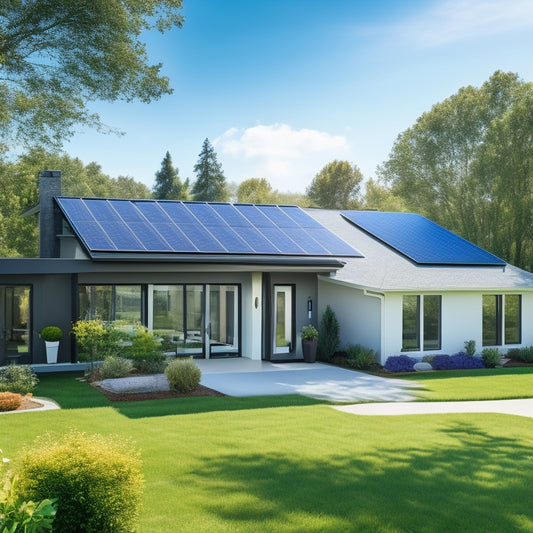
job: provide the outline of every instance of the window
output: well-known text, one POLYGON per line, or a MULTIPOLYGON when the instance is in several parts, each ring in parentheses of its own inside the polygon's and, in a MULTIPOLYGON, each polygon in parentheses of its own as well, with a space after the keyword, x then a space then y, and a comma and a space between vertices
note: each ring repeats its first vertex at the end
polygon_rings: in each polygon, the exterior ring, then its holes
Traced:
POLYGON ((275 322, 274 335, 274 354, 289 353, 294 349, 295 342, 294 335, 294 324, 295 320, 294 307, 294 285, 276 285, 274 288, 274 318, 275 322))
POLYGON ((121 326, 131 326, 141 322, 141 310, 142 306, 141 285, 79 285, 79 315, 80 319, 99 319, 105 322, 111 322, 121 326))
POLYGON ((483 346, 495 346, 521 343, 521 295, 511 295, 483 295, 482 304, 482 342, 483 346))
POLYGON ((31 320, 31 286, 0 286, 0 365, 4 356, 28 354, 31 348, 30 344, 31 320))
POLYGON ((437 295, 404 295, 402 305, 402 351, 417 351, 421 349, 425 351, 432 350, 439 350, 441 347, 441 296, 437 295))

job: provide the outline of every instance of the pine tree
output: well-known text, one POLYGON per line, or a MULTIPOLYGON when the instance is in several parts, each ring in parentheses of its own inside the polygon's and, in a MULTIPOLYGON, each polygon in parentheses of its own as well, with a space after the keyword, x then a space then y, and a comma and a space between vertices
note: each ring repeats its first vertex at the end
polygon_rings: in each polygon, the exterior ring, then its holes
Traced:
POLYGON ((153 197, 156 199, 179 200, 188 200, 188 193, 189 183, 188 178, 183 184, 181 181, 178 174, 178 169, 173 167, 170 153, 167 151, 165 156, 161 164, 161 170, 155 173, 156 180, 153 189, 153 197))
POLYGON ((201 153, 199 154, 199 158, 194 168, 197 178, 193 186, 192 191, 195 200, 200 201, 227 201, 229 196, 226 183, 226 179, 223 173, 220 163, 218 163, 216 153, 213 148, 208 139, 206 138, 203 144, 201 153))

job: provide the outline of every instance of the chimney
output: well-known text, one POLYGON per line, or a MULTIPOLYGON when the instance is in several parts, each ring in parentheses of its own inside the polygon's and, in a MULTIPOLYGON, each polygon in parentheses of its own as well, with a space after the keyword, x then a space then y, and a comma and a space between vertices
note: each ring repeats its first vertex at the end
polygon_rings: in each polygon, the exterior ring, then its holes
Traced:
POLYGON ((54 197, 61 195, 61 171, 55 170, 47 170, 39 172, 39 186, 40 202, 39 225, 39 256, 42 258, 50 258, 59 257, 60 253, 59 239, 56 237, 62 232, 62 222, 61 215, 57 206, 54 201, 54 197))

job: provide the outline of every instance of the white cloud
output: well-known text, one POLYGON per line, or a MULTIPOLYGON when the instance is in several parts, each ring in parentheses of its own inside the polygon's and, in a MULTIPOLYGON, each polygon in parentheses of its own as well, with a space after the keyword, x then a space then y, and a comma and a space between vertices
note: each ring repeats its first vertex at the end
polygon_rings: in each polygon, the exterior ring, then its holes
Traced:
POLYGON ((533 27, 533 2, 529 0, 449 0, 440 3, 416 17, 403 23, 401 27, 396 29, 402 36, 426 46, 438 46, 475 38, 485 38, 512 32, 517 32, 533 27))
POLYGON ((265 177, 275 189, 282 191, 304 192, 314 176, 327 163, 335 159, 347 159, 349 152, 346 137, 310 129, 293 130, 289 125, 277 123, 272 125, 259 125, 244 129, 231 128, 212 142, 223 164, 225 173, 229 180, 240 181, 253 177, 265 177))

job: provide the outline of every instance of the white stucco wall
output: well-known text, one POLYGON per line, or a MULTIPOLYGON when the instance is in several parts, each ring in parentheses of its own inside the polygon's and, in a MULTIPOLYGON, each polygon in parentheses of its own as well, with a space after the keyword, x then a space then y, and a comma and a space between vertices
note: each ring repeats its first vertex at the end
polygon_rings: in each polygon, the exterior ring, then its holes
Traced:
POLYGON ((345 285, 319 279, 318 290, 319 309, 318 313, 319 321, 328 304, 335 313, 340 325, 340 336, 341 340, 340 349, 349 344, 358 344, 365 347, 374 349, 379 355, 381 351, 381 310, 380 299, 365 295, 363 291, 345 285))
MULTIPOLYGON (((388 326, 385 331, 383 363, 389 355, 399 355, 403 353, 414 357, 432 354, 447 354, 451 355, 464 350, 464 343, 471 339, 475 340, 477 352, 481 353, 483 349, 482 340, 482 300, 483 294, 508 294, 500 291, 488 291, 484 292, 456 292, 440 293, 442 297, 441 343, 441 350, 437 350, 413 352, 402 352, 402 293, 388 293, 385 297, 385 320, 388 326)), ((533 345, 533 293, 522 293, 522 343, 518 345, 504 345, 496 347, 503 353, 512 347, 533 345)), ((422 293, 426 294, 439 294, 437 293, 422 293)))

